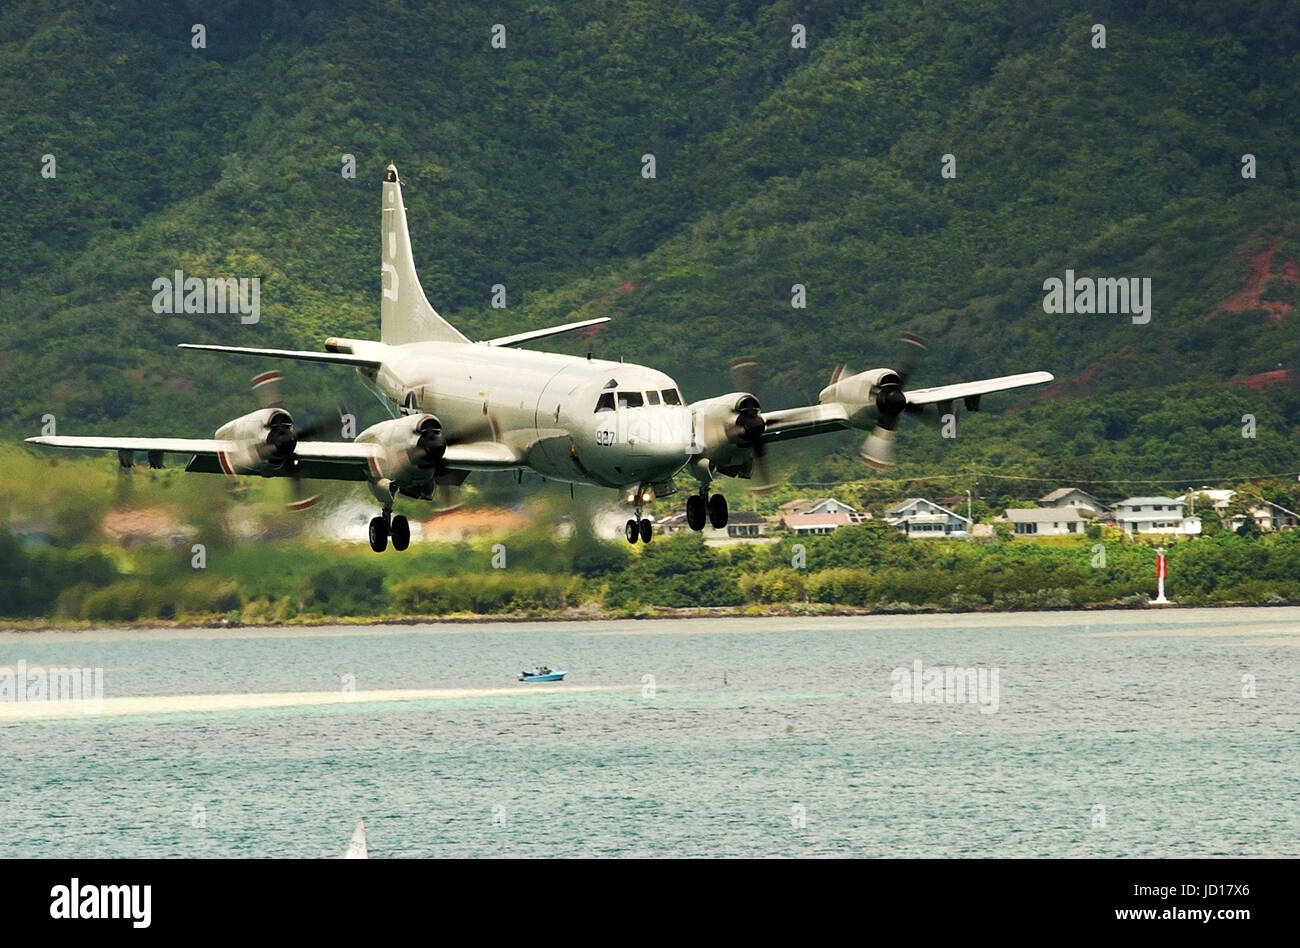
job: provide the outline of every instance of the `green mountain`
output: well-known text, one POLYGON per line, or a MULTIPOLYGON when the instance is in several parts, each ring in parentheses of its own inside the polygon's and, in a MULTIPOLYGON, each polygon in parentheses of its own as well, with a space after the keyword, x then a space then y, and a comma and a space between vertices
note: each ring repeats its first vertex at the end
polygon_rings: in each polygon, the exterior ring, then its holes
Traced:
MULTIPOLYGON (((835 365, 889 365, 903 328, 931 341, 917 385, 1043 368, 1060 379, 1049 391, 990 400, 989 413, 962 419, 955 440, 913 428, 900 436, 898 475, 977 466, 1049 480, 1201 480, 1300 470, 1300 233, 1296 184, 1300 23, 1289 2, 1067 4, 980 0, 958 4, 789 2, 661 4, 536 1, 477 4, 316 3, 8 3, 0 13, 0 425, 9 439, 37 432, 43 414, 55 414, 59 431, 201 435, 252 407, 246 379, 267 364, 176 351, 178 341, 316 348, 328 334, 378 337, 379 177, 390 160, 402 172, 417 261, 431 302, 476 339, 598 314, 615 317, 592 338, 559 341, 556 348, 651 363, 675 375, 691 399, 727 391, 726 364, 741 353, 760 358, 766 405, 813 399, 835 365), (260 322, 243 326, 236 315, 156 315, 152 282, 180 268, 188 275, 261 278, 260 322), (1078 276, 1150 279, 1152 318, 1044 312, 1045 280, 1078 276), (490 307, 493 284, 506 285, 508 308, 490 307), (793 284, 806 287, 806 309, 791 306, 793 284), (341 175, 343 155, 355 156, 356 178, 341 175), (493 48, 493 24, 505 26, 505 48, 493 48), (1256 437, 1242 437, 1243 415, 1255 417, 1256 437), (1242 177, 1245 154, 1254 155, 1255 178, 1242 177), (940 175, 949 154, 957 176, 940 175)), ((344 369, 289 368, 290 406, 307 415, 344 397, 368 424, 380 411, 344 369)), ((797 481, 861 477, 852 436, 784 448, 778 459, 797 481)))

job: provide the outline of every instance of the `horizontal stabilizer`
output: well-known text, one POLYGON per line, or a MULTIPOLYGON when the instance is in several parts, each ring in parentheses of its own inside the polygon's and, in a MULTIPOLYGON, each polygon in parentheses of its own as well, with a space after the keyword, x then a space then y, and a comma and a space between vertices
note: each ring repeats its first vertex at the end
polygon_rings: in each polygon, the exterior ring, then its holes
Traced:
POLYGON ((536 339, 542 338, 590 326, 601 324, 610 321, 610 317, 599 317, 591 319, 537 330, 529 331, 484 341, 484 344, 491 346, 512 346, 536 339))
POLYGON ((179 344, 178 348, 238 354, 347 365, 377 367, 382 363, 378 360, 348 353, 324 352, 196 344, 179 344))

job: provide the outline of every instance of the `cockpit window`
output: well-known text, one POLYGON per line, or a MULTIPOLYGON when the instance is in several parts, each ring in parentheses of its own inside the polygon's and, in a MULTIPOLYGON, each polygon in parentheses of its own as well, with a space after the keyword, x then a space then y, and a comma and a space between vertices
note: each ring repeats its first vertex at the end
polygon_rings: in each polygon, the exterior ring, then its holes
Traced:
POLYGON ((646 394, 647 401, 650 406, 660 405, 660 394, 656 391, 648 391, 646 394))
POLYGON ((678 392, 675 388, 670 388, 662 392, 663 402, 668 405, 680 405, 681 401, 678 392))
POLYGON ((630 391, 620 391, 617 395, 619 408, 635 408, 642 407, 643 403, 643 397, 641 393, 630 391))
POLYGON ((599 397, 595 410, 595 412, 609 411, 613 411, 615 407, 614 400, 614 394, 611 392, 603 392, 599 397))

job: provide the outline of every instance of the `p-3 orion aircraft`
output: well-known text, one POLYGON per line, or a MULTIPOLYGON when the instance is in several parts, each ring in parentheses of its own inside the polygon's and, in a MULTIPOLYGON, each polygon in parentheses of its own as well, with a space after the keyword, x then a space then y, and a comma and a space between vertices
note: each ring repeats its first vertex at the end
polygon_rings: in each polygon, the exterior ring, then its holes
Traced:
MULTIPOLYGON (((688 403, 672 377, 646 366, 514 348, 523 343, 609 321, 603 317, 472 343, 431 307, 417 277, 397 168, 388 165, 382 189, 382 266, 381 341, 329 337, 322 352, 187 344, 180 348, 351 366, 392 416, 345 442, 309 440, 320 428, 298 430, 279 398, 276 371, 253 379, 264 407, 224 424, 211 439, 45 436, 26 440, 50 447, 117 451, 123 467, 132 466, 135 452, 145 452, 151 466, 160 467, 165 453, 190 455, 185 471, 293 478, 296 509, 312 504, 302 485, 307 478, 364 481, 383 507, 368 528, 373 550, 406 549, 411 535, 407 518, 392 513, 397 497, 443 501, 473 471, 529 470, 551 480, 618 489, 636 512, 624 528, 628 542, 650 542, 653 524, 642 516, 644 504, 675 492, 675 476, 687 470, 698 486, 685 507, 690 528, 725 527, 729 513, 724 495, 710 492, 717 475, 755 479, 755 489, 771 488, 765 450, 771 443, 842 429, 869 431, 859 454, 866 463, 883 468, 891 463, 893 436, 903 414, 948 413, 958 398, 974 412, 984 394, 1052 381, 1053 375, 1042 371, 910 391, 904 390, 924 343, 906 334, 900 369, 879 368, 851 375, 838 368, 814 405, 767 411, 747 389, 688 403)), ((732 366, 741 388, 753 389, 754 361, 740 360, 732 366)))

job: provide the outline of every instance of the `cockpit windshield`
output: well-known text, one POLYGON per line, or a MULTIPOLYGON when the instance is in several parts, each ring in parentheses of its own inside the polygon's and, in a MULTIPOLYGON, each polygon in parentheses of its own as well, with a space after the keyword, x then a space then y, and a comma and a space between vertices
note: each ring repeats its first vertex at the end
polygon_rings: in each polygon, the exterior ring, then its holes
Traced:
POLYGON ((663 402, 668 405, 681 405, 681 400, 678 391, 674 388, 663 390, 662 394, 663 402))
POLYGON ((617 393, 618 405, 619 409, 632 408, 638 408, 643 406, 644 399, 640 392, 626 391, 621 391, 617 393))
POLYGON ((595 412, 612 411, 615 409, 614 396, 613 392, 604 392, 599 396, 595 412))

